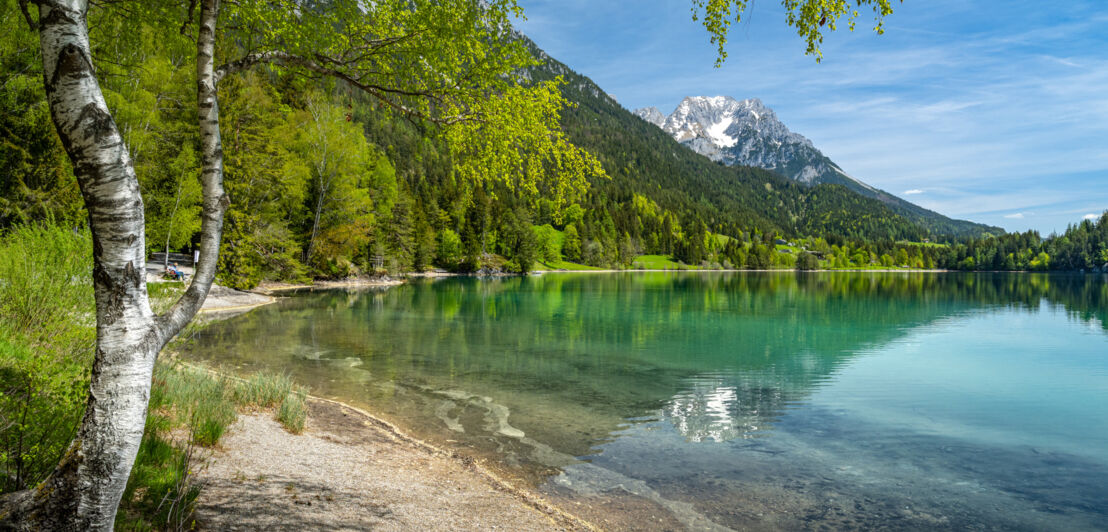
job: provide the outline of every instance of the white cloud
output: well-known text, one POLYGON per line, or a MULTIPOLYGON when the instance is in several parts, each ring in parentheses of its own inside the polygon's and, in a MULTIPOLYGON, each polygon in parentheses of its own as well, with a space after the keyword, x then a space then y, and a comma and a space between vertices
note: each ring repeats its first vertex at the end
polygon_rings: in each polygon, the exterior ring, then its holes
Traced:
POLYGON ((1084 215, 1083 219, 1088 220, 1096 220, 1100 218, 1100 215, 1089 213, 1091 214, 1088 214, 1084 215))
POLYGON ((923 194, 925 190, 917 189, 912 189, 904 192, 905 195, 914 195, 923 194))
POLYGON ((1005 215, 1004 214, 1004 218, 1011 219, 1023 219, 1025 215, 1021 212, 1017 213, 1016 213, 1005 215))

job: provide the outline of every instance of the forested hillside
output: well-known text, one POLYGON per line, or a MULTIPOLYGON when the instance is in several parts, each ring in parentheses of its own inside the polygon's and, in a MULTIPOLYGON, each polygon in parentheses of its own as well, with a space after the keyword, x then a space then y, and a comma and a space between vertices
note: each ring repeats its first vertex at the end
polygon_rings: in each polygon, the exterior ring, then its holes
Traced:
MULTIPOLYGON (((406 272, 436 267, 454 271, 499 270, 525 271, 535 267, 629 267, 642 255, 669 257, 686 264, 741 268, 792 267, 796 258, 775 253, 775 239, 804 240, 821 251, 825 266, 862 267, 896 261, 897 249, 914 250, 921 241, 953 245, 927 247, 904 265, 975 268, 1042 268, 1041 263, 1021 259, 1031 250, 1056 257, 1050 264, 1072 268, 1096 263, 1096 249, 1087 257, 1061 259, 1037 237, 1020 240, 1020 251, 979 256, 983 250, 1006 246, 1017 237, 991 238, 1002 230, 978 225, 972 240, 957 240, 966 227, 925 224, 919 216, 836 185, 805 186, 764 170, 716 164, 678 144, 664 132, 629 113, 592 83, 525 41, 542 64, 520 73, 524 84, 555 83, 571 106, 560 109, 566 138, 598 160, 585 191, 562 180, 530 180, 531 186, 512 187, 512 175, 499 180, 468 180, 434 125, 393 112, 376 100, 339 82, 323 82, 271 67, 221 84, 226 189, 230 199, 220 260, 220 281, 244 289, 265 279, 284 280, 337 277, 377 271, 406 272), (831 246, 847 248, 842 262, 831 264, 831 246)), ((148 251, 184 250, 196 245, 200 209, 194 80, 189 49, 147 33, 130 46, 99 38, 103 86, 136 165, 146 207, 148 251)), ((5 0, 4 26, 12 29, 0 38, 0 135, 0 160, 6 172, 0 184, 0 227, 48 219, 73 226, 84 223, 80 194, 47 112, 35 36, 17 21, 15 0, 5 0)), ((98 24, 99 31, 111 31, 111 24, 98 24)))

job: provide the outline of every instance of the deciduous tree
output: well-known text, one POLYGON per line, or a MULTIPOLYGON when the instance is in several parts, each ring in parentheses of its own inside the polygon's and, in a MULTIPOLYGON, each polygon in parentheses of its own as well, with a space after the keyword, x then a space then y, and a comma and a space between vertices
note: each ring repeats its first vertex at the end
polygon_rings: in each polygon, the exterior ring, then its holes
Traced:
POLYGON ((523 174, 468 171, 462 177, 494 179, 533 190, 535 180, 556 172, 569 188, 579 187, 597 165, 562 139, 556 125, 561 96, 552 86, 520 87, 513 73, 533 61, 523 46, 512 39, 509 16, 521 13, 513 0, 381 0, 370 4, 353 0, 336 0, 321 8, 296 1, 243 0, 222 6, 220 0, 191 0, 187 2, 110 2, 97 9, 95 20, 132 35, 146 23, 166 35, 186 34, 194 38, 202 212, 200 263, 189 289, 165 314, 155 315, 150 306, 145 281, 146 234, 143 199, 132 156, 100 88, 90 35, 89 0, 19 0, 22 16, 39 35, 45 94, 56 131, 71 162, 82 193, 93 238, 93 280, 96 305, 97 341, 88 402, 77 436, 53 474, 37 488, 5 498, 1 524, 15 528, 62 530, 110 530, 142 436, 154 362, 160 349, 188 323, 203 303, 216 274, 224 214, 231 200, 223 189, 223 149, 217 86, 226 78, 263 65, 333 78, 371 96, 399 115, 441 126, 459 125, 476 134, 490 133, 484 141, 454 136, 459 160, 496 161, 498 152, 507 164, 490 166, 493 171, 523 169, 523 174), (498 137, 480 123, 505 128, 498 137), (523 132, 524 144, 516 143, 511 128, 523 132), (553 162, 553 173, 535 164, 553 162))

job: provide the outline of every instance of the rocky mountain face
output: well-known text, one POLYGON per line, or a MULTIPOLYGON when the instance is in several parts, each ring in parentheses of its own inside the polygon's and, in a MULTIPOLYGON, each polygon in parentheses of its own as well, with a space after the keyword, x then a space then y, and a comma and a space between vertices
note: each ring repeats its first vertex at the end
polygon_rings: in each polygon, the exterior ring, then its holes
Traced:
POLYGON ((686 97, 670 115, 664 116, 655 106, 636 110, 635 115, 661 128, 681 143, 715 161, 730 165, 753 166, 773 171, 804 184, 832 183, 845 185, 857 191, 867 190, 873 192, 872 187, 854 179, 814 147, 810 140, 789 130, 776 116, 773 110, 767 107, 758 99, 737 100, 727 96, 705 97, 686 97))

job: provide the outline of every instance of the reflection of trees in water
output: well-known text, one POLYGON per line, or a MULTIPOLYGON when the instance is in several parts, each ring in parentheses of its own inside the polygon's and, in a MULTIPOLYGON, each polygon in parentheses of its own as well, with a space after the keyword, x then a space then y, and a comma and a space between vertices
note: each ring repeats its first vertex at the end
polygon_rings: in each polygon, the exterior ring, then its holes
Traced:
POLYGON ((325 394, 335 377, 326 359, 356 357, 359 364, 343 364, 340 377, 404 382, 440 389, 452 388, 493 395, 512 409, 513 424, 541 441, 563 440, 563 451, 585 455, 594 443, 619 429, 624 420, 663 413, 690 439, 730 439, 773 423, 789 402, 802 400, 814 386, 860 351, 892 341, 911 328, 989 306, 1036 310, 1046 301, 1063 305, 1073 319, 1108 321, 1108 294, 1103 277, 1029 274, 879 274, 875 273, 754 274, 671 273, 583 275, 565 274, 483 280, 465 278, 420 282, 379 292, 332 291, 305 298, 295 298, 207 329, 197 343, 196 352, 219 351, 225 359, 294 365, 302 372, 315 371, 320 382, 310 383, 325 394))

